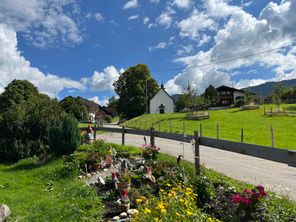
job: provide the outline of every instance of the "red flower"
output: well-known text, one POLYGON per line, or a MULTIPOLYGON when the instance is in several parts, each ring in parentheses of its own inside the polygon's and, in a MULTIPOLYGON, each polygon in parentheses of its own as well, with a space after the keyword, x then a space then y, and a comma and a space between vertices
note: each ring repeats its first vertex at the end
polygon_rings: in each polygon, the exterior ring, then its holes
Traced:
POLYGON ((246 205, 250 204, 250 201, 248 197, 242 197, 241 200, 242 203, 246 205))
POLYGON ((237 194, 233 196, 232 199, 235 204, 239 203, 241 199, 241 196, 238 194, 237 194))

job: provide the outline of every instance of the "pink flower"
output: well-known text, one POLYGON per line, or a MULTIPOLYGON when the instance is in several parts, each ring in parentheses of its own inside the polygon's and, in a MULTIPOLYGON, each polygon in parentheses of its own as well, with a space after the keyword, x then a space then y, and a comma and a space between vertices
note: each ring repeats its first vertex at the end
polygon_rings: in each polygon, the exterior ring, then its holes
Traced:
POLYGON ((240 202, 241 198, 242 197, 238 194, 237 194, 232 197, 233 203, 237 204, 238 203, 240 202))
POLYGON ((249 190, 250 189, 245 189, 243 192, 250 195, 253 195, 253 191, 249 190))
POLYGON ((241 200, 242 203, 246 205, 247 205, 251 202, 250 201, 248 197, 242 197, 241 200))

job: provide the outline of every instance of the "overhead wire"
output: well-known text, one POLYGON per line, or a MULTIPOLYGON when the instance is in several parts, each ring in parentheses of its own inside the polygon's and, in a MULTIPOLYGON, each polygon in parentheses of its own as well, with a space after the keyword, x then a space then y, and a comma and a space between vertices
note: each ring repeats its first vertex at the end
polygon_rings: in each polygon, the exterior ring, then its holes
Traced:
POLYGON ((260 55, 276 51, 290 47, 296 46, 296 43, 292 43, 294 44, 291 44, 272 49, 259 52, 242 56, 238 57, 221 60, 213 60, 206 64, 197 65, 193 66, 182 67, 166 69, 159 69, 151 70, 151 72, 162 72, 177 71, 186 69, 197 68, 207 67, 212 65, 214 64, 218 64, 225 63, 233 61, 251 57, 260 55))

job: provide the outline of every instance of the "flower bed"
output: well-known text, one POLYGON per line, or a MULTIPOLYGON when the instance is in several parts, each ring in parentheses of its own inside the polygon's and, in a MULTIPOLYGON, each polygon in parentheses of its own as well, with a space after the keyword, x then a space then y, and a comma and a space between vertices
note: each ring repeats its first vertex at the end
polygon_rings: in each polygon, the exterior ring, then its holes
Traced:
POLYGON ((103 167, 97 172, 101 176, 106 175, 103 180, 99 179, 93 184, 96 188, 98 194, 101 198, 106 210, 105 219, 107 221, 125 220, 136 221, 209 221, 283 221, 293 221, 296 217, 296 206, 286 199, 282 199, 286 205, 281 208, 279 199, 272 194, 267 194, 262 186, 252 187, 246 184, 237 182, 226 177, 203 168, 201 176, 195 177, 193 172, 194 166, 184 161, 178 164, 175 158, 163 154, 159 154, 159 148, 145 145, 138 149, 130 147, 130 152, 125 146, 113 145, 107 144, 102 141, 96 141, 94 144, 83 146, 80 151, 75 153, 68 159, 68 163, 74 163, 80 167, 80 172, 87 171, 81 175, 91 174, 97 175, 92 168, 84 168, 86 153, 91 152, 98 152, 103 164, 107 156, 113 156, 112 160, 109 166, 102 164, 103 167), (116 150, 116 156, 112 150, 116 150))

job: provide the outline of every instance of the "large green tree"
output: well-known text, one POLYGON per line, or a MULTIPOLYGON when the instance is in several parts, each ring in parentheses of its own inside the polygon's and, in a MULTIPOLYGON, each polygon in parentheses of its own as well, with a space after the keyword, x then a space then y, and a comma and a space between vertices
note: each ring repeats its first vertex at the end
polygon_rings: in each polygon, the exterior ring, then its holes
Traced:
POLYGON ((211 105, 215 105, 218 101, 218 92, 216 88, 214 86, 210 85, 205 89, 205 91, 204 96, 207 102, 211 105))
POLYGON ((130 118, 144 114, 146 105, 145 100, 145 94, 146 78, 147 80, 147 88, 148 106, 150 100, 158 90, 158 85, 156 80, 151 77, 150 71, 146 65, 142 64, 137 65, 129 68, 121 74, 118 80, 113 83, 116 92, 119 96, 118 105, 118 111, 121 116, 125 118, 130 118))
POLYGON ((65 98, 60 102, 60 105, 62 108, 66 113, 74 115, 75 118, 80 121, 81 120, 87 120, 88 118, 88 111, 86 107, 81 100, 82 99, 76 98, 74 98, 70 96, 65 98))
POLYGON ((62 119, 63 115, 63 111, 60 108, 56 99, 51 99, 46 95, 40 94, 35 86, 29 82, 24 80, 15 80, 6 87, 4 92, 0 96, 1 105, 0 118, 0 159, 9 160, 18 160, 18 159, 34 155, 38 155, 48 151, 48 136, 51 123, 57 119, 62 119))

